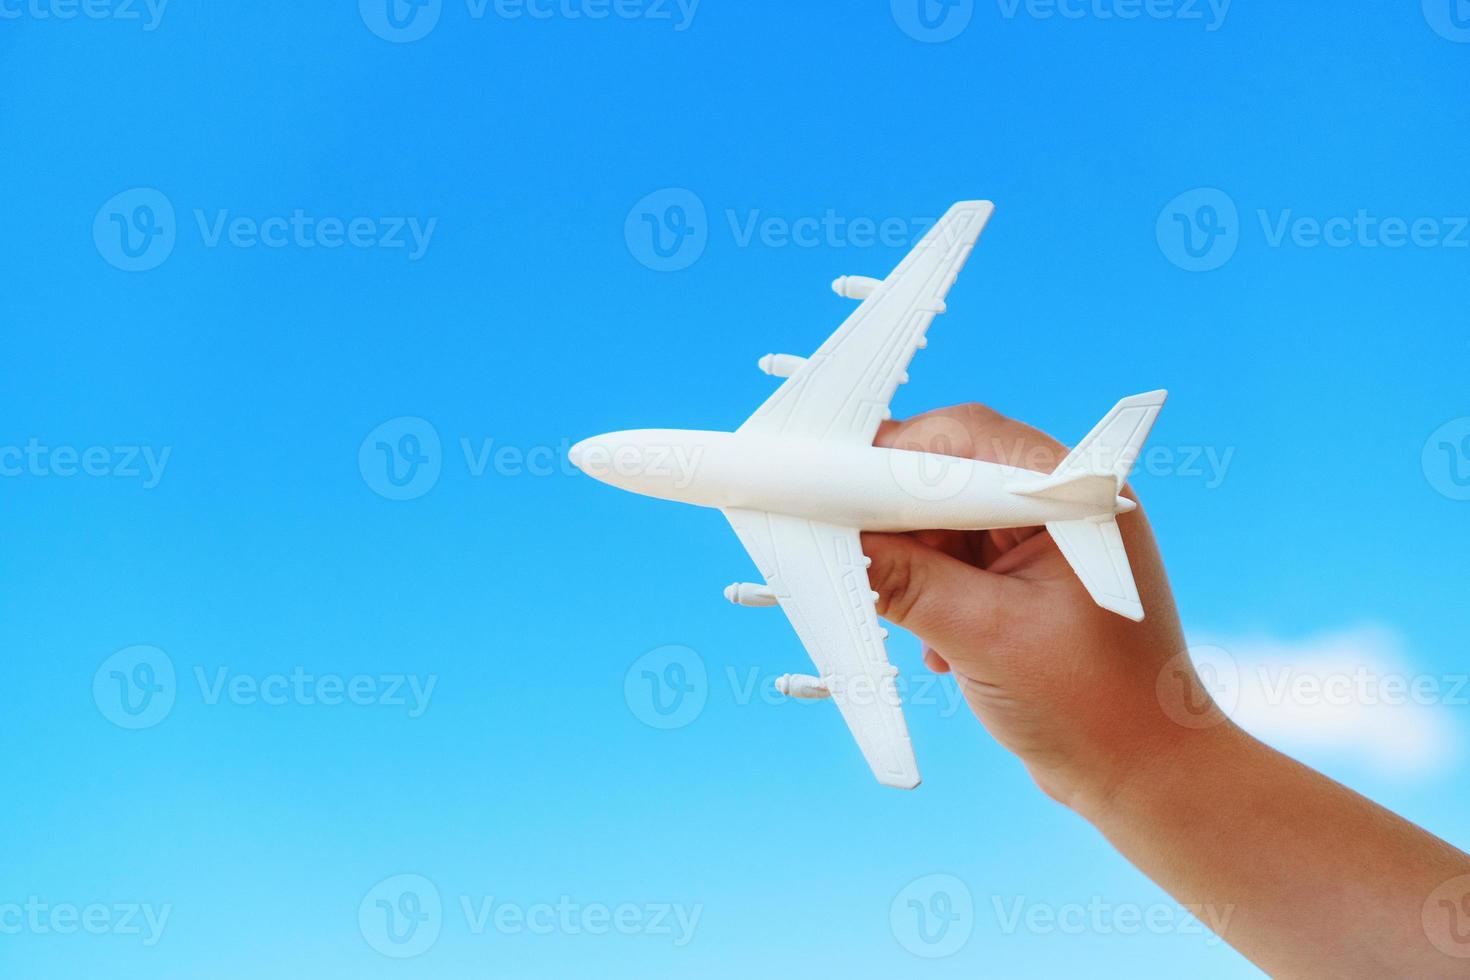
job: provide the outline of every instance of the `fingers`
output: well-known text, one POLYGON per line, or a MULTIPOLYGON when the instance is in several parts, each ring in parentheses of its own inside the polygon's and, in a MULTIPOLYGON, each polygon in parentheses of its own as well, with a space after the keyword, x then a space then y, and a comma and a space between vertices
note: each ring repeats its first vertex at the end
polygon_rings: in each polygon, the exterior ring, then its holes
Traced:
MULTIPOLYGON (((948 455, 994 462, 1042 473, 1051 473, 1067 453, 1067 448, 1041 431, 982 405, 972 403, 934 410, 905 420, 882 423, 873 443, 881 447, 948 455)), ((999 556, 1039 533, 1037 527, 1020 527, 974 535, 960 532, 944 532, 945 540, 932 542, 950 554, 986 568, 999 556)))
POLYGON ((1066 455, 1067 449, 1045 433, 979 404, 966 404, 931 411, 906 420, 885 422, 879 429, 874 442, 878 446, 979 459, 1049 473, 1066 455))
POLYGON ((1017 606, 1024 602, 1028 583, 987 572, 906 535, 866 533, 862 536, 864 553, 873 559, 869 572, 871 587, 879 593, 878 612, 882 617, 916 634, 929 648, 944 651, 944 660, 952 659, 958 653, 983 647, 986 638, 1005 630, 1007 620, 1017 612, 1017 606))
MULTIPOLYGON (((1068 450, 1045 433, 985 406, 972 403, 934 410, 905 420, 883 422, 874 438, 875 446, 977 459, 1045 473, 1052 472, 1068 450)), ((987 568, 1002 555, 1040 533, 1039 527, 1022 527, 979 533, 947 531, 923 532, 926 541, 953 556, 987 568)))
POLYGON ((935 673, 949 673, 951 668, 947 661, 933 649, 926 647, 923 652, 923 661, 928 668, 935 673))

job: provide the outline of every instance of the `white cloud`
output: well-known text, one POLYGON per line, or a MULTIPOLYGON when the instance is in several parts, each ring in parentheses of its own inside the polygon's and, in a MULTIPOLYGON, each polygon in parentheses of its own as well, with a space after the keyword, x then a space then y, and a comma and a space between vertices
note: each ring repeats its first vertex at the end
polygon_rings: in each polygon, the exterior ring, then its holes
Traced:
POLYGON ((1399 776, 1430 776, 1452 765, 1458 753, 1460 732, 1453 716, 1470 704, 1470 674, 1438 673, 1413 668, 1400 635, 1385 627, 1359 627, 1291 641, 1259 636, 1230 639, 1204 639, 1190 648, 1201 675, 1227 713, 1249 733, 1287 752, 1307 759, 1352 758, 1379 772, 1399 776))

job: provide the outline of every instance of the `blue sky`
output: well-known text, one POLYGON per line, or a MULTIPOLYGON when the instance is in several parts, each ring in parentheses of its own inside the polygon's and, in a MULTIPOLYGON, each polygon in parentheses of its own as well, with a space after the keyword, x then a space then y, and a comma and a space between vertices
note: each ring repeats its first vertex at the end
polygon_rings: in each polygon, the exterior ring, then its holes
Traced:
POLYGON ((998 210, 893 407, 898 415, 978 399, 1074 441, 1122 394, 1170 388, 1137 488, 1154 520, 1188 629, 1232 675, 1243 722, 1463 847, 1470 845, 1465 576, 1470 488, 1464 285, 1470 261, 1470 13, 1462 2, 1319 4, 1094 1, 824 4, 565 0, 204 4, 2 0, 0 59, 5 288, 0 291, 0 507, 7 514, 0 610, 11 683, 0 723, 11 773, 0 823, 0 973, 30 977, 747 976, 756 971, 856 976, 1256 976, 1074 817, 1048 801, 921 665, 912 637, 893 638, 925 784, 912 795, 877 788, 830 706, 775 703, 762 692, 805 657, 779 614, 731 608, 719 590, 753 570, 719 515, 608 491, 561 462, 571 440, 627 426, 734 428, 771 390, 757 357, 815 348, 848 309, 826 286, 838 273, 884 275, 928 221, 957 199, 993 198, 998 210), (1362 665, 1429 691, 1409 704, 1272 702, 1280 668, 1340 677, 1362 665), (689 697, 661 715, 643 672, 683 683, 689 697))

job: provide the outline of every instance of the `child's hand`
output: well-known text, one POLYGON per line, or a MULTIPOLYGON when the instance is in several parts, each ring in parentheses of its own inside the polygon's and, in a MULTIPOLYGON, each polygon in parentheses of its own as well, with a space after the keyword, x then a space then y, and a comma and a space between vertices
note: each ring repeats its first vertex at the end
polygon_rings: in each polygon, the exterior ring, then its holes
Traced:
MULTIPOLYGON (((1193 686, 1201 704, 1209 704, 1184 656, 1185 644, 1158 551, 1142 509, 1117 517, 1145 611, 1144 622, 1135 623, 1095 605, 1045 528, 1037 527, 975 532, 933 531, 909 535, 865 534, 864 551, 874 559, 869 573, 881 616, 917 634, 926 646, 925 661, 934 671, 953 671, 971 707, 990 733, 1023 760, 1043 790, 1079 809, 1099 805, 1145 754, 1182 731, 1164 713, 1156 689, 1163 674, 1179 693, 1193 686)), ((884 425, 875 441, 879 446, 961 455, 1049 473, 1068 451, 1048 435, 979 405, 963 405, 884 425)))
MULTIPOLYGON (((1256 741, 1221 715, 1192 668, 1159 553, 1141 508, 1117 518, 1147 618, 1137 624, 1095 605, 1044 528, 864 535, 871 584, 880 594, 879 613, 921 637, 932 669, 955 672, 967 700, 987 729, 1021 758, 1043 789, 1089 819, 1121 852, 1262 969, 1277 977, 1470 977, 1470 939, 1445 909, 1470 909, 1470 857, 1401 818, 1256 741)), ((1066 450, 1040 432, 978 405, 941 410, 882 428, 876 444, 983 459, 1049 473, 1066 450)), ((943 473, 934 487, 914 487, 916 493, 943 492, 943 473)))

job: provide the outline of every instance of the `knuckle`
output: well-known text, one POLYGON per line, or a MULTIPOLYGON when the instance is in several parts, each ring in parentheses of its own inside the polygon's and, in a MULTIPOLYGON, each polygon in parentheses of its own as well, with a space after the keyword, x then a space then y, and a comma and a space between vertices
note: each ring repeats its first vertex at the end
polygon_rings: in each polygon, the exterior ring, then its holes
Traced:
POLYGON ((973 419, 982 422, 1001 417, 997 411, 989 406, 978 402, 968 402, 958 406, 961 411, 973 419))
POLYGON ((901 625, 912 616, 922 594, 922 571, 906 548, 884 548, 881 556, 876 557, 870 573, 871 587, 880 595, 875 605, 879 616, 901 625))

